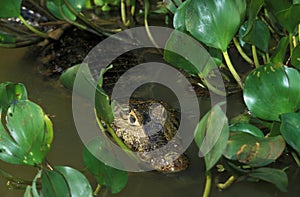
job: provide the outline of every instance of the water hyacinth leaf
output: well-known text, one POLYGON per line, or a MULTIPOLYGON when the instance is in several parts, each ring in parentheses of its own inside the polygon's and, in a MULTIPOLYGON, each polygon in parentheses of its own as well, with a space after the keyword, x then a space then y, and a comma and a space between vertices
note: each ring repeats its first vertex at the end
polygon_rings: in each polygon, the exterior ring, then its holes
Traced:
POLYGON ((288 144, 300 155, 300 133, 299 129, 300 125, 300 114, 298 113, 285 113, 287 114, 282 114, 281 119, 282 120, 280 128, 282 135, 288 144))
POLYGON ((53 138, 53 129, 52 124, 49 118, 45 115, 43 111, 39 106, 32 102, 27 100, 21 100, 10 106, 7 111, 6 115, 2 114, 2 110, 0 110, 1 116, 2 121, 0 125, 0 159, 6 162, 14 164, 22 164, 34 166, 40 164, 49 151, 53 138))
POLYGON ((174 24, 181 24, 182 27, 185 26, 186 30, 193 36, 200 41, 211 47, 217 48, 225 52, 228 46, 228 45, 238 30, 242 22, 243 22, 246 10, 246 0, 205 0, 201 1, 191 0, 185 4, 181 4, 185 7, 179 12, 186 12, 178 15, 175 19, 181 22, 174 21, 174 24))
POLYGON ((87 179, 82 173, 75 169, 67 166, 55 166, 55 168, 54 169, 62 175, 66 181, 68 186, 69 192, 70 190, 70 195, 75 197, 79 196, 78 197, 84 196, 87 197, 91 197, 93 196, 93 192, 88 180, 87 179))
POLYGON ((219 104, 217 104, 204 116, 198 124, 195 131, 195 141, 199 148, 199 154, 201 157, 204 156, 206 166, 206 170, 209 171, 216 163, 220 158, 226 146, 227 141, 229 136, 229 132, 228 121, 226 116, 222 109, 221 109, 219 104))
MULTIPOLYGON (((64 2, 64 0, 47 0, 46 4, 47 8, 53 15, 59 19, 64 20, 64 18, 60 12, 60 7, 61 7, 64 14, 68 19, 74 21, 76 20, 76 16, 72 13, 64 2)), ((86 1, 87 0, 67 0, 74 9, 75 11, 79 12, 84 8, 86 1)))
POLYGON ((273 120, 278 121, 281 114, 289 112, 294 112, 300 108, 300 85, 299 87, 300 73, 296 69, 270 63, 264 66, 257 68, 250 73, 247 77, 245 81, 243 96, 246 105, 253 115, 259 118, 267 120, 273 120))
POLYGON ((298 44, 293 50, 291 60, 291 64, 299 70, 300 70, 300 44, 298 44))
POLYGON ((111 167, 102 162, 98 159, 85 148, 83 152, 83 160, 85 165, 89 171, 90 172, 94 175, 96 179, 99 184, 105 186, 109 191, 113 193, 117 193, 121 191, 126 185, 128 180, 128 173, 111 167))
POLYGON ((280 24, 281 25, 286 29, 287 29, 289 33, 293 33, 295 29, 300 22, 300 4, 299 4, 292 5, 292 6, 286 10, 280 11, 282 12, 276 13, 276 15, 275 16, 280 24))
POLYGON ((289 44, 289 40, 288 36, 284 36, 286 37, 282 37, 279 42, 276 48, 276 50, 272 56, 271 55, 270 62, 271 62, 275 64, 283 64, 284 60, 285 60, 287 48, 289 44))
MULTIPOLYGON (((59 79, 60 83, 62 83, 63 86, 70 90, 74 89, 73 88, 74 82, 78 71, 81 65, 82 64, 78 64, 76 65, 75 65, 69 68, 63 72, 59 79)), ((90 74, 89 75, 89 70, 85 69, 84 68, 84 72, 86 70, 87 75, 85 76, 89 76, 90 74)), ((90 78, 92 79, 91 75, 90 78)))
POLYGON ((268 50, 270 39, 270 33, 268 28, 266 24, 260 20, 255 20, 250 31, 248 32, 247 33, 249 22, 250 21, 245 22, 244 24, 247 30, 246 31, 242 36, 243 41, 247 42, 249 44, 254 45, 261 50, 266 53, 268 52, 268 50))
POLYGON ((265 181, 274 184, 279 190, 283 192, 287 192, 288 182, 288 178, 285 172, 282 170, 270 168, 259 168, 254 170, 248 175, 251 177, 265 181))
POLYGON ((217 67, 213 63, 210 55, 204 47, 196 40, 179 31, 173 31, 168 40, 165 47, 164 54, 164 59, 173 66, 177 68, 182 69, 188 73, 197 76, 200 72, 205 79, 210 72, 210 71, 217 67))
POLYGON ((280 25, 286 29, 289 33, 293 33, 297 25, 299 24, 300 20, 300 4, 297 4, 297 1, 294 5, 292 1, 288 0, 283 0, 279 1, 275 0, 265 0, 265 4, 269 10, 273 13, 277 20, 280 25))
POLYGON ((251 32, 256 21, 256 18, 264 3, 264 1, 262 0, 251 0, 248 8, 248 22, 247 29, 245 31, 244 36, 247 37, 250 32, 251 32))
POLYGON ((285 143, 284 139, 280 136, 270 137, 267 138, 257 137, 250 134, 239 132, 235 132, 230 134, 231 135, 228 141, 226 150, 223 155, 227 158, 232 160, 236 160, 244 164, 249 165, 253 167, 258 167, 267 165, 271 163, 277 159, 282 153, 285 147, 285 143))
POLYGON ((230 125, 229 129, 230 129, 231 132, 241 132, 250 134, 257 137, 264 137, 264 135, 262 131, 258 128, 251 124, 247 123, 235 123, 237 124, 230 125))
POLYGON ((41 179, 41 183, 42 187, 41 192, 44 196, 51 196, 55 197, 66 196, 71 196, 71 194, 67 181, 62 174, 55 170, 50 170, 46 169, 42 171, 41 179))
POLYGON ((0 18, 19 17, 18 16, 20 15, 21 7, 22 0, 16 0, 10 1, 4 0, 0 0, 0 18))
POLYGON ((20 83, 5 82, 0 84, 0 108, 2 108, 2 112, 6 113, 6 111, 10 105, 14 104, 16 101, 21 100, 28 100, 27 91, 24 85, 20 83))
POLYGON ((173 24, 174 28, 180 31, 184 32, 186 29, 185 22, 186 14, 186 10, 189 5, 191 1, 192 0, 188 0, 184 2, 176 9, 173 11, 176 11, 174 15, 173 24))

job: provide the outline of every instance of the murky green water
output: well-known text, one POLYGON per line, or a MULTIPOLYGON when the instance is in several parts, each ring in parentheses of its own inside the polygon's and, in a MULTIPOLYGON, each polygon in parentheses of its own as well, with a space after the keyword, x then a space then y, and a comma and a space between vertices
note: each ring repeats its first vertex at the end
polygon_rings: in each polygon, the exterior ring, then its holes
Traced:
MULTIPOLYGON (((83 166, 81 158, 83 146, 73 122, 71 104, 71 92, 63 88, 58 82, 44 79, 40 73, 40 66, 35 63, 22 60, 27 49, 16 49, 10 50, 4 49, 0 49, 0 82, 9 81, 24 83, 27 87, 30 99, 42 106, 46 113, 50 115, 54 125, 55 139, 51 151, 47 157, 52 165, 68 165, 81 170, 83 166)), ((129 181, 125 189, 121 193, 113 195, 102 191, 101 196, 114 197, 129 197, 134 196, 141 197, 191 197, 202 196, 205 178, 204 165, 202 160, 197 157, 197 149, 195 145, 192 145, 187 152, 191 160, 191 165, 186 171, 176 174, 163 174, 155 172, 137 173, 130 173, 129 181)), ((213 184, 211 196, 241 196, 245 197, 249 196, 299 196, 300 188, 300 176, 299 169, 292 167, 288 170, 289 178, 289 193, 281 193, 275 187, 270 184, 262 182, 257 183, 241 182, 236 183, 231 187, 224 191, 218 191, 213 184)), ((16 176, 31 180, 34 176, 36 172, 33 168, 21 166, 15 166, 0 162, 0 168, 6 170, 16 176)), ((243 111, 243 105, 239 94, 229 98, 228 110, 230 115, 243 111)), ((23 191, 15 190, 9 190, 5 187, 6 181, 0 176, 0 197, 15 197, 22 196, 23 191)), ((92 184, 95 184, 94 180, 90 179, 92 184)))

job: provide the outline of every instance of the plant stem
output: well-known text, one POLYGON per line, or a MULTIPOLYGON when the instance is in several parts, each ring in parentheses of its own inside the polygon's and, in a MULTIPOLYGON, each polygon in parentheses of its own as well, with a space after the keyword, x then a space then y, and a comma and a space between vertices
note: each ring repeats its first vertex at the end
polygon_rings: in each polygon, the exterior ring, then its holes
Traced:
POLYGON ((252 53, 254 61, 254 64, 256 68, 258 68, 260 64, 259 63, 256 49, 255 45, 250 46, 252 47, 252 53))
POLYGON ((264 55, 262 55, 264 65, 265 64, 267 64, 267 59, 265 53, 264 55))
POLYGON ((127 21, 126 12, 126 5, 125 0, 121 0, 121 15, 122 21, 125 26, 129 26, 130 25, 130 21, 128 19, 127 21))
POLYGON ((0 176, 1 176, 7 180, 8 181, 17 185, 31 185, 32 183, 32 181, 30 181, 22 179, 15 177, 12 175, 1 169, 0 170, 0 176))
POLYGON ((228 54, 227 50, 226 50, 222 52, 226 63, 229 70, 237 82, 238 84, 241 88, 242 90, 243 88, 243 84, 240 77, 239 76, 231 62, 230 58, 228 54))
POLYGON ((92 29, 88 28, 88 27, 81 24, 75 21, 73 21, 66 16, 63 10, 61 5, 59 6, 58 7, 59 13, 61 14, 64 19, 65 20, 69 23, 79 28, 90 32, 94 34, 99 35, 97 32, 92 29))
POLYGON ((209 172, 208 170, 206 173, 206 180, 205 187, 203 195, 203 197, 209 197, 209 193, 210 194, 212 179, 210 170, 209 172))
POLYGON ((233 39, 234 44, 238 51, 245 61, 247 61, 249 64, 254 65, 254 63, 250 57, 245 53, 239 43, 239 42, 235 36, 233 39))
POLYGON ((159 46, 158 45, 155 41, 153 37, 149 28, 148 22, 147 18, 148 18, 149 5, 149 1, 148 0, 144 0, 144 23, 146 30, 148 36, 150 40, 157 49, 159 49, 159 46))
POLYGON ((298 24, 298 34, 299 44, 300 42, 300 24, 298 24))
POLYGON ((298 167, 300 167, 300 160, 296 153, 293 151, 291 153, 293 158, 294 158, 295 161, 298 167))
POLYGON ((198 76, 200 79, 208 89, 216 94, 220 95, 221 96, 226 96, 226 92, 223 92, 216 88, 212 85, 203 77, 201 73, 198 73, 198 76))
POLYGON ((99 184, 97 184, 97 186, 94 192, 93 193, 94 196, 97 196, 101 189, 101 185, 99 184))
POLYGON ((289 34, 289 38, 290 52, 290 58, 292 55, 294 46, 293 48, 293 37, 292 39, 293 35, 292 33, 289 34))
POLYGON ((45 33, 40 31, 32 26, 20 15, 18 17, 25 26, 30 30, 41 37, 46 38, 50 37, 48 35, 48 34, 45 33))
POLYGON ((236 177, 233 176, 229 177, 227 181, 224 183, 218 183, 217 186, 219 189, 223 189, 222 190, 227 188, 232 185, 235 180, 235 178, 236 177))

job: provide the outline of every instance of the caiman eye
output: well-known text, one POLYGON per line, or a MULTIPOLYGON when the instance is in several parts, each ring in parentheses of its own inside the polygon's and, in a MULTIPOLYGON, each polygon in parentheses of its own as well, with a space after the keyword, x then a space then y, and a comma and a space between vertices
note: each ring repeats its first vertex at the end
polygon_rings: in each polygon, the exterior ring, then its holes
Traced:
POLYGON ((128 121, 130 125, 138 126, 139 124, 136 114, 132 111, 129 113, 128 121))
POLYGON ((136 118, 132 115, 130 115, 129 117, 129 121, 132 125, 133 124, 136 122, 136 118))

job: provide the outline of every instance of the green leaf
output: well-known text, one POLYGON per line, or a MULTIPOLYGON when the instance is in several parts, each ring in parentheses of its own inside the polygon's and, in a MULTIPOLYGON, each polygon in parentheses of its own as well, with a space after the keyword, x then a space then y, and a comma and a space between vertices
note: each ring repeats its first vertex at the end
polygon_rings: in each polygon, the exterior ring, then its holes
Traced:
MULTIPOLYGON (((186 31, 185 20, 184 20, 186 17, 186 10, 189 5, 191 1, 192 0, 188 0, 186 1, 180 5, 176 10, 176 8, 171 11, 175 11, 175 12, 173 20, 173 24, 174 28, 178 30, 183 32, 186 31)), ((171 1, 170 1, 168 2, 173 2, 171 1)), ((170 7, 169 9, 171 9, 170 7)))
POLYGON ((196 76, 201 73, 202 77, 207 79, 208 75, 211 74, 211 71, 216 68, 216 67, 210 55, 204 47, 202 47, 198 41, 190 37, 185 34, 178 31, 174 31, 170 36, 166 44, 164 52, 164 59, 173 66, 177 68, 182 69, 188 73, 196 76))
MULTIPOLYGON (((76 20, 76 16, 72 13, 63 1, 64 0, 47 0, 46 4, 47 8, 53 15, 59 19, 64 20, 64 18, 60 12, 59 9, 59 7, 61 7, 64 14, 68 19, 74 21, 76 20)), ((86 1, 87 0, 68 0, 72 7, 78 12, 79 12, 84 8, 86 1)))
POLYGON ((221 109, 219 104, 217 104, 204 116, 198 124, 195 131, 195 141, 199 148, 201 156, 204 156, 206 167, 207 172, 217 163, 220 158, 226 146, 229 135, 229 130, 227 117, 221 109))
POLYGON ((279 42, 276 48, 276 49, 275 53, 271 56, 270 61, 275 64, 283 64, 284 60, 285 60, 287 48, 289 44, 289 40, 288 36, 284 36, 286 37, 282 37, 279 42))
POLYGON ((109 96, 107 95, 101 87, 97 86, 97 89, 95 95, 95 106, 97 114, 100 118, 101 119, 107 124, 111 124, 113 122, 114 118, 112 107, 111 108, 109 96))
POLYGON ((299 131, 300 123, 300 114, 298 113, 285 113, 287 114, 282 114, 281 118, 282 122, 281 123, 280 130, 286 142, 300 155, 300 129, 299 131))
MULTIPOLYGON (((266 24, 260 20, 255 20, 251 29, 248 33, 247 30, 243 36, 243 40, 248 43, 252 45, 254 45, 261 50, 266 53, 268 52, 268 50, 270 39, 270 33, 268 28, 266 24)), ((246 22, 244 25, 248 28, 249 22, 246 22)))
MULTIPOLYGON (((81 64, 76 64, 78 65, 75 65, 69 68, 65 71, 62 74, 59 79, 59 80, 63 85, 65 87, 70 90, 74 89, 73 88, 74 83, 79 67, 80 69, 81 64)), ((87 74, 89 74, 90 75, 88 71, 87 69, 87 74)))
MULTIPOLYGON (((87 179, 82 173, 77 170, 67 166, 56 166, 54 169, 62 175, 66 181, 71 195, 73 197, 83 197, 81 196, 87 197, 91 197, 93 196, 93 192, 91 187, 87 179)), ((62 195, 65 195, 65 193, 62 193, 62 195)))
POLYGON ((21 4, 22 0, 13 0, 9 1, 5 0, 0 0, 0 18, 18 17, 20 14, 21 8, 21 4))
POLYGON ((2 112, 6 113, 7 110, 9 106, 19 100, 27 100, 28 98, 26 89, 24 85, 20 83, 5 82, 0 84, 0 108, 2 108, 2 112))
POLYGON ((262 0, 251 0, 250 3, 249 7, 248 8, 248 23, 247 28, 244 34, 245 37, 247 37, 249 33, 253 31, 253 25, 255 24, 256 20, 256 18, 263 5, 264 1, 262 0))
POLYGON ((176 9, 180 12, 178 16, 174 18, 174 24, 180 24, 181 30, 185 25, 185 29, 193 36, 200 41, 211 47, 217 48, 225 52, 228 46, 228 45, 238 30, 242 22, 243 22, 246 10, 246 0, 204 0, 200 1, 196 0, 191 0, 181 5, 182 9, 176 9))
POLYGON ((300 44, 298 44, 293 50, 291 60, 291 64, 299 70, 300 70, 300 44))
POLYGON ((111 167, 102 162, 98 159, 85 148, 83 152, 83 160, 85 165, 89 171, 90 172, 94 175, 96 179, 99 184, 105 186, 113 193, 117 193, 121 191, 126 185, 128 180, 128 173, 111 167))
POLYGON ((244 164, 251 165, 249 166, 255 167, 264 166, 269 164, 276 160, 282 153, 285 147, 285 143, 284 139, 280 136, 270 137, 267 138, 257 137, 250 134, 239 132, 235 132, 231 134, 231 135, 228 141, 226 151, 225 149, 224 155, 227 159, 236 160, 244 164))
POLYGON ((48 196, 56 197, 65 196, 71 196, 69 187, 68 186, 67 181, 62 174, 55 170, 50 170, 46 169, 42 171, 41 180, 42 187, 41 192, 45 197, 48 196))
POLYGON ((8 34, 5 32, 0 32, 0 43, 5 43, 3 44, 11 43, 15 43, 16 41, 15 36, 11 35, 12 34, 8 34))
POLYGON ((271 63, 267 65, 262 66, 254 70, 246 77, 243 95, 244 99, 246 105, 253 115, 259 118, 267 120, 274 120, 278 121, 281 114, 289 112, 294 112, 300 108, 300 85, 299 87, 300 75, 296 69, 274 64, 271 63))
POLYGON ((270 168, 259 168, 254 170, 248 175, 251 177, 259 179, 265 181, 269 182, 275 185, 279 190, 283 192, 287 192, 288 182, 288 178, 286 174, 283 170, 281 170, 270 168))
POLYGON ((41 163, 49 151, 53 138, 53 130, 51 122, 40 107, 34 103, 27 100, 21 100, 8 107, 7 114, 3 114, 1 108, 0 111, 1 122, 0 127, 0 159, 6 162, 14 164, 22 164, 34 166, 41 163))
POLYGON ((273 13, 277 20, 279 24, 285 28, 289 33, 293 33, 296 27, 300 22, 300 4, 291 4, 293 3, 289 0, 280 0, 282 1, 274 0, 265 0, 265 3, 268 9, 273 13))
POLYGON ((257 137, 264 137, 264 135, 262 131, 253 125, 248 123, 238 123, 236 124, 230 125, 230 127, 229 128, 231 132, 241 132, 250 134, 257 137))

